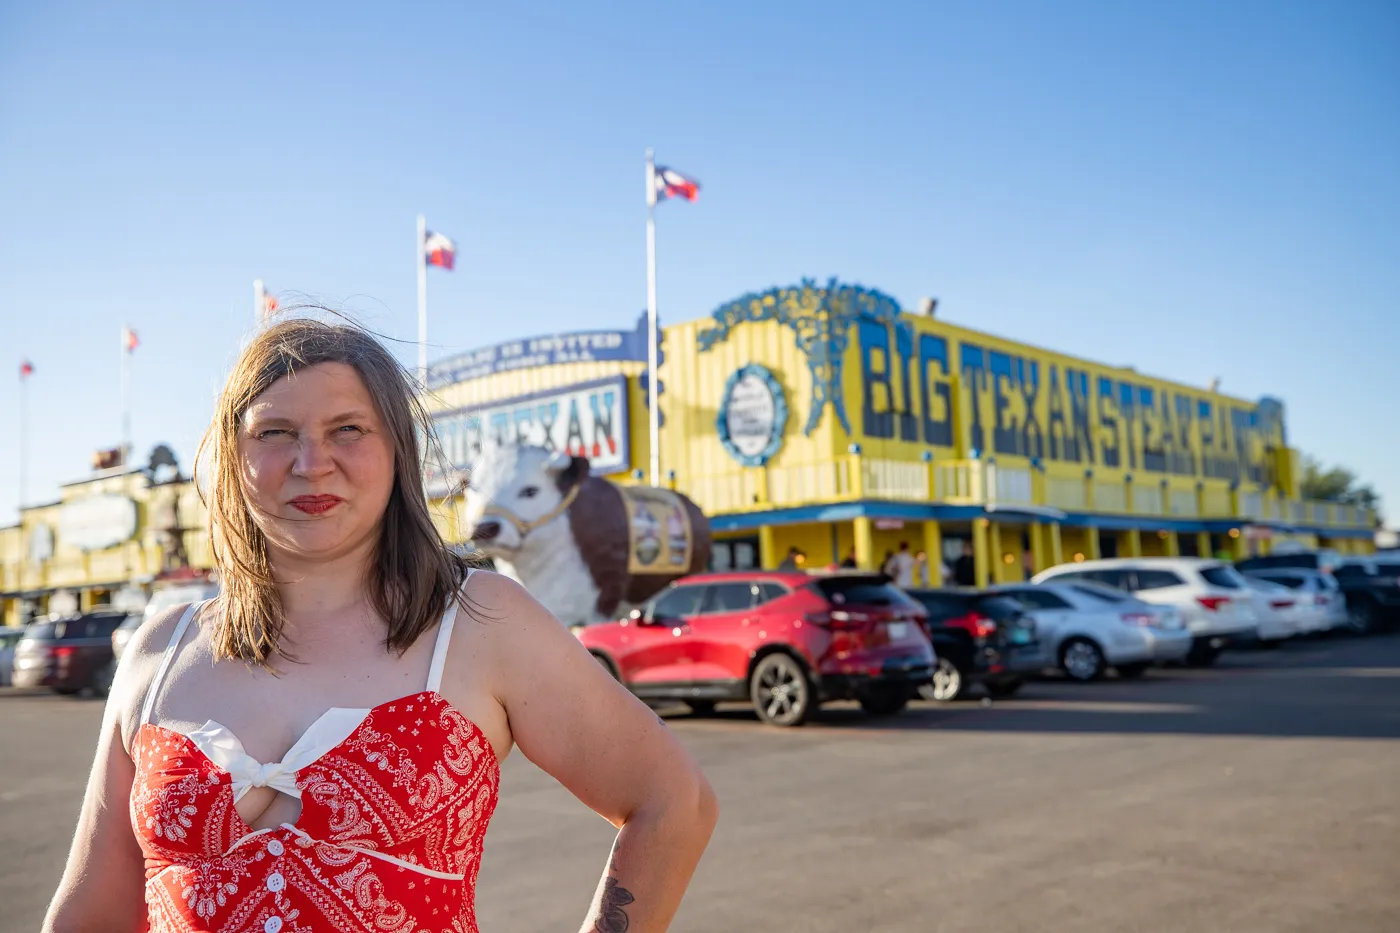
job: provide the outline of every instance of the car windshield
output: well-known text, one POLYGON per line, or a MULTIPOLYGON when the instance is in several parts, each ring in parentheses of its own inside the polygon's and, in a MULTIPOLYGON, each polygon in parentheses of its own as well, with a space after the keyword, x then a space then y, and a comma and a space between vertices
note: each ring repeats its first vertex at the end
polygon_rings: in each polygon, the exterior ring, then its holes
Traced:
POLYGON ((1201 577, 1210 585, 1226 589, 1242 589, 1245 585, 1243 576, 1232 567, 1222 564, 1202 567, 1199 572, 1201 577))
POLYGON ((919 605, 883 577, 833 576, 816 580, 814 586, 824 597, 834 604, 868 606, 914 608, 919 605))

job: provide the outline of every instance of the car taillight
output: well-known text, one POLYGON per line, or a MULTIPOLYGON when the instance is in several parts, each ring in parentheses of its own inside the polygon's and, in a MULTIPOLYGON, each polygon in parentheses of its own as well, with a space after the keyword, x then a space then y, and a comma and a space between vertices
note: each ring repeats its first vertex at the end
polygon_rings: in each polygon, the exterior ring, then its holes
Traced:
POLYGON ((57 658, 66 658, 71 656, 76 653, 76 648, 72 646, 54 646, 51 650, 52 657, 57 658))
POLYGON ((993 635, 997 629, 997 624, 992 620, 974 613, 968 616, 969 621, 973 623, 975 635, 980 638, 987 638, 993 635))
POLYGON ((815 611, 806 613, 803 618, 809 622, 836 631, 848 631, 860 627, 856 621, 850 618, 849 614, 843 611, 838 610, 834 611, 815 611))
POLYGON ((1144 627, 1151 627, 1157 622, 1153 615, 1146 613, 1124 613, 1121 617, 1122 622, 1129 625, 1144 627))
POLYGON ((1203 596, 1197 597, 1197 601, 1206 609, 1212 611, 1217 611, 1223 606, 1229 604, 1231 601, 1230 597, 1216 596, 1203 596))

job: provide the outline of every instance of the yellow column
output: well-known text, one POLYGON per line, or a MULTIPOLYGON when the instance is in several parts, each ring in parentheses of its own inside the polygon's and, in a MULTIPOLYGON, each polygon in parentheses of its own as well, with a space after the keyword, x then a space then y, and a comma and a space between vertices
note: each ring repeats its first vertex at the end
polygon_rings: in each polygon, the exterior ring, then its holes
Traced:
POLYGON ((1090 560, 1096 560, 1101 559, 1102 553, 1099 529, 1095 526, 1089 526, 1087 529, 1087 549, 1086 558, 1090 560))
POLYGON ((1211 536, 1209 532, 1205 531, 1196 532, 1198 554, 1202 557, 1213 557, 1211 550, 1211 536))
POLYGON ((923 522, 923 545, 927 558, 928 585, 934 587, 942 586, 945 582, 942 578, 942 547, 941 528, 938 522, 930 520, 923 522))
POLYGON ((1125 533, 1124 537, 1127 550, 1126 557, 1142 557, 1141 537, 1138 529, 1131 529, 1125 533))
POLYGON ((867 517, 856 517, 854 521, 854 542, 858 567, 865 569, 873 569, 875 565, 875 559, 873 537, 873 521, 867 517))
POLYGON ((84 613, 89 612, 93 606, 91 590, 84 588, 79 591, 79 612, 84 613))
POLYGON ((989 576, 994 583, 1004 582, 1002 537, 1000 524, 994 521, 989 524, 989 549, 990 553, 989 576))
POLYGON ((773 526, 769 525, 759 527, 759 564, 762 569, 775 569, 781 560, 776 553, 775 535, 773 526))
POLYGON ((1061 530, 1059 522, 1053 522, 1048 526, 1050 559, 1051 566, 1057 566, 1064 563, 1061 530))
POLYGON ((1166 552, 1167 556, 1175 557, 1180 555, 1180 549, 1178 533, 1175 531, 1168 531, 1165 541, 1166 552))
POLYGON ((1030 527, 1030 536, 1033 572, 1037 573, 1048 568, 1045 541, 1047 528, 1039 522, 1033 522, 1030 527))
POLYGON ((989 578, 989 570, 992 558, 990 553, 988 535, 989 521, 985 518, 978 518, 973 521, 973 539, 975 570, 975 585, 980 588, 988 586, 989 578))
POLYGON ((1236 560, 1244 559, 1250 556, 1248 544, 1242 532, 1239 532, 1236 536, 1231 538, 1230 548, 1236 560))

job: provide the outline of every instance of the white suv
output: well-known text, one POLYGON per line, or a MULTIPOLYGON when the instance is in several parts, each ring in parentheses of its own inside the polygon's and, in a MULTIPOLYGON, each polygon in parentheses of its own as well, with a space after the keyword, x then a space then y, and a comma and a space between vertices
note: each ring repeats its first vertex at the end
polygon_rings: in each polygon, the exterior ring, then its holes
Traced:
POLYGON ((1260 622, 1254 592, 1232 566, 1217 560, 1197 558, 1118 558, 1066 564, 1051 568, 1035 576, 1033 582, 1084 580, 1106 585, 1132 594, 1145 602, 1175 606, 1180 610, 1193 639, 1186 661, 1196 665, 1208 665, 1214 662, 1223 648, 1233 640, 1255 640, 1260 622))

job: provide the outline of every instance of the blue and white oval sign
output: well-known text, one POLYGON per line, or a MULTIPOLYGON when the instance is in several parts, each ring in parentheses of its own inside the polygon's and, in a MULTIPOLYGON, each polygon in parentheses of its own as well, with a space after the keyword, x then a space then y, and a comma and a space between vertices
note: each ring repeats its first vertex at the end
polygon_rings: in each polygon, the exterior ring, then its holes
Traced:
POLYGON ((735 371, 728 380, 718 413, 717 427, 722 444, 737 461, 746 466, 762 466, 781 448, 789 408, 781 385, 769 370, 759 364, 749 364, 735 371))

